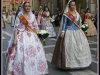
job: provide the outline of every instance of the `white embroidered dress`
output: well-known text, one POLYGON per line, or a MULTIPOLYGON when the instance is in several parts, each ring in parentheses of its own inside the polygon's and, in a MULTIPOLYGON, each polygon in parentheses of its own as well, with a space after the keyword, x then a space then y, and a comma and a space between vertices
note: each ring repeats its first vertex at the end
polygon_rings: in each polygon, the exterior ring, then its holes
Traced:
MULTIPOLYGON (((41 23, 42 25, 42 30, 46 30, 49 34, 48 38, 49 37, 56 37, 56 33, 54 28, 52 24, 49 19, 45 17, 42 17, 41 23)), ((49 12, 45 14, 48 16, 49 16, 50 19, 50 13, 49 12)))
MULTIPOLYGON (((18 43, 17 41, 16 49, 15 47, 14 50, 11 54, 10 53, 9 60, 7 63, 7 70, 6 74, 9 75, 41 75, 48 74, 48 68, 46 60, 44 51, 43 46, 37 35, 26 28, 25 27, 21 22, 17 16, 15 23, 15 29, 19 30, 18 31, 17 38, 18 43)), ((34 15, 35 14, 31 15, 31 19, 27 21, 30 23, 28 24, 31 25, 33 28, 38 29, 38 26, 34 15)))

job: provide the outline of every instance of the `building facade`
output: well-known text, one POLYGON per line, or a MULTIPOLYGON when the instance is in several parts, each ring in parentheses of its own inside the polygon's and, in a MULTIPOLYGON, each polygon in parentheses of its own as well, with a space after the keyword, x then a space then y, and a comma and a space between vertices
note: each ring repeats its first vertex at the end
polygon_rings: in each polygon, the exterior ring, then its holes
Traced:
MULTIPOLYGON (((91 12, 93 15, 94 16, 96 12, 97 2, 97 0, 74 0, 76 3, 76 8, 79 13, 81 10, 81 9, 85 9, 85 11, 87 7, 88 8, 92 11, 91 12)), ((60 11, 65 9, 66 6, 69 0, 57 0, 57 7, 60 11)))
POLYGON ((6 11, 7 13, 10 9, 11 11, 12 6, 8 3, 10 3, 10 0, 2 0, 2 10, 6 11))
MULTIPOLYGON (((52 13, 57 12, 57 10, 61 11, 64 10, 69 0, 42 0, 42 6, 44 9, 44 6, 48 6, 50 10, 52 13)), ((81 9, 85 9, 86 11, 86 8, 90 8, 91 12, 93 15, 93 17, 96 12, 97 2, 97 0, 74 0, 76 3, 76 8, 79 13, 81 10, 81 9)))
MULTIPOLYGON (((41 5, 42 6, 42 10, 45 6, 48 6, 51 12, 52 13, 58 12, 57 11, 57 10, 61 11, 64 10, 69 0, 25 0, 26 1, 30 1, 31 6, 32 10, 39 10, 41 5)), ((75 0, 76 4, 76 8, 79 13, 81 10, 81 9, 85 9, 86 11, 86 8, 90 8, 91 12, 93 15, 94 16, 96 12, 97 4, 97 0, 75 0)), ((4 9, 7 13, 8 10, 12 10, 12 8, 16 8, 17 9, 20 4, 21 6, 21 2, 24 1, 24 0, 2 0, 2 5, 3 11, 4 9)))
POLYGON ((32 10, 39 10, 40 4, 38 0, 30 0, 32 10))
MULTIPOLYGON (((10 11, 15 8, 18 9, 18 6, 21 6, 21 3, 25 0, 2 0, 2 10, 5 10, 6 12, 10 11)), ((31 6, 32 10, 39 10, 40 4, 38 0, 26 0, 24 1, 29 1, 31 6)))
POLYGON ((52 13, 56 12, 58 8, 57 7, 57 0, 42 0, 41 5, 43 10, 45 6, 48 6, 51 12, 52 13))

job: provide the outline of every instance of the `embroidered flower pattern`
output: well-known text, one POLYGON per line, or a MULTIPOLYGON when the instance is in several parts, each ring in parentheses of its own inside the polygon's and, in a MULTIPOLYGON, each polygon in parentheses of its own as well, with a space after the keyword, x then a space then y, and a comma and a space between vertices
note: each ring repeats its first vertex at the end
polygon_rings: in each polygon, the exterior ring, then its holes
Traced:
POLYGON ((33 56, 33 58, 36 54, 36 49, 32 46, 30 44, 28 51, 27 50, 28 54, 27 52, 28 56, 33 56))
POLYGON ((25 57, 24 55, 24 61, 28 62, 26 61, 28 61, 28 57, 25 57))
POLYGON ((20 47, 20 51, 23 52, 24 50, 24 46, 21 45, 20 47))
POLYGON ((34 61, 31 61, 30 65, 32 66, 30 67, 34 67, 35 63, 34 65, 34 61))
POLYGON ((39 40, 36 35, 34 35, 35 41, 37 41, 38 43, 39 40))
POLYGON ((14 51, 14 47, 9 47, 9 51, 8 49, 9 54, 12 54, 14 51))
POLYGON ((10 56, 11 60, 14 60, 15 56, 16 55, 12 55, 10 56))
POLYGON ((36 20, 35 21, 31 23, 34 29, 38 29, 38 28, 36 20))
POLYGON ((23 34, 19 35, 19 41, 22 42, 23 42, 23 34))
POLYGON ((46 69, 46 63, 40 60, 38 64, 38 70, 42 72, 43 71, 46 69))
POLYGON ((26 26, 25 29, 26 31, 30 31, 26 26))
POLYGON ((21 74, 23 69, 22 70, 22 66, 21 62, 17 63, 15 66, 15 70, 19 73, 21 74))
POLYGON ((31 37, 31 33, 28 33, 27 31, 27 36, 30 37, 31 37))
POLYGON ((11 74, 14 75, 14 71, 11 71, 11 74))
POLYGON ((15 26, 16 31, 18 29, 20 25, 16 25, 18 26, 15 26))
POLYGON ((37 46, 38 53, 39 52, 40 52, 41 49, 40 46, 37 46))

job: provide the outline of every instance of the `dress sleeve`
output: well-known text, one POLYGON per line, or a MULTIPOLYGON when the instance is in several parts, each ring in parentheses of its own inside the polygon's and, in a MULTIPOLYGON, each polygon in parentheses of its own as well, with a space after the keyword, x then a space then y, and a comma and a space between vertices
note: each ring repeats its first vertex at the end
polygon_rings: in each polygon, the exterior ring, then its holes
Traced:
POLYGON ((17 30, 20 25, 20 19, 17 17, 16 17, 14 30, 17 30))
POLYGON ((79 17, 78 24, 79 25, 83 24, 81 22, 81 17, 79 17))
POLYGON ((67 21, 67 17, 63 15, 63 23, 62 28, 62 32, 65 32, 66 28, 67 21))

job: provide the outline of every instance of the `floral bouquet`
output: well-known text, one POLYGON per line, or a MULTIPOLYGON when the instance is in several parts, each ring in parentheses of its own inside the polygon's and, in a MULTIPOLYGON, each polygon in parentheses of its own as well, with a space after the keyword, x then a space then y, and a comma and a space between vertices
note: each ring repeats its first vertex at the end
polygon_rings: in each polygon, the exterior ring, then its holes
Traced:
POLYGON ((49 21, 54 22, 55 20, 51 18, 51 20, 49 21))
POLYGON ((37 33, 38 37, 42 40, 44 47, 46 45, 45 40, 49 35, 49 33, 47 31, 43 30, 39 30, 38 35, 37 33))
POLYGON ((84 32, 89 28, 88 24, 83 24, 81 27, 81 28, 84 32))
POLYGON ((54 22, 55 20, 51 18, 50 21, 54 26, 54 22))

